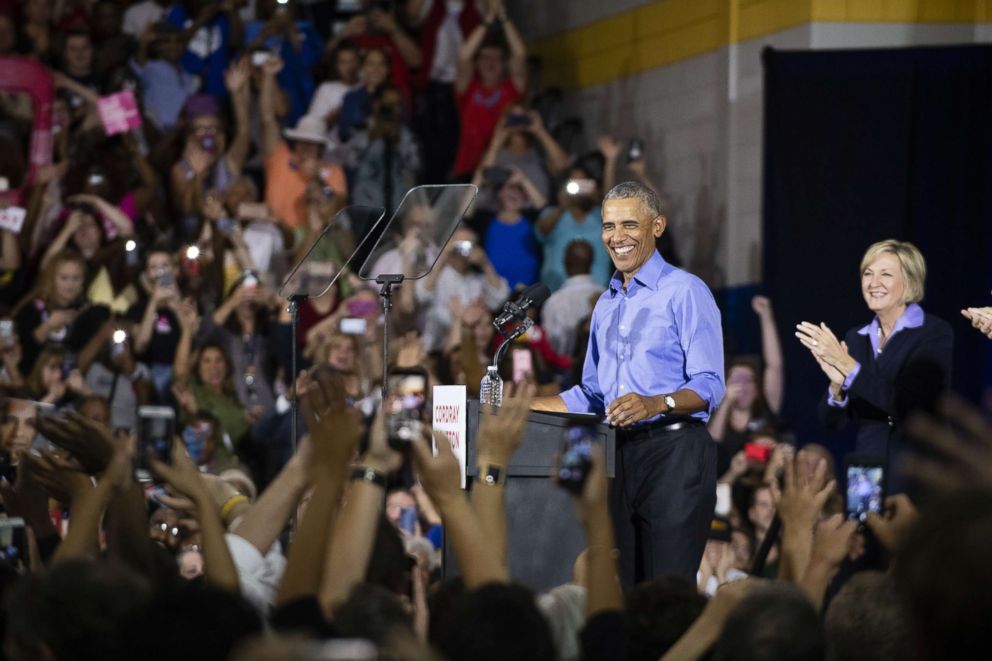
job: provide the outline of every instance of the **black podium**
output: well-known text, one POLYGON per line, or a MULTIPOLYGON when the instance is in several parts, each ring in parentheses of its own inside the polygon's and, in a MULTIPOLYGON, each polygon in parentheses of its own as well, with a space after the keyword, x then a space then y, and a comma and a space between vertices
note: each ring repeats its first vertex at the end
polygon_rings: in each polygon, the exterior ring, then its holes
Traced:
MULTIPOLYGON (((550 480, 565 429, 575 424, 591 425, 605 450, 607 474, 611 479, 615 472, 615 432, 609 426, 591 421, 588 415, 531 412, 522 443, 508 465, 505 491, 506 499, 508 561, 511 579, 540 592, 571 581, 574 561, 585 546, 584 534, 570 495, 550 480)), ((466 437, 467 485, 470 491, 478 475, 476 441, 480 415, 478 400, 469 400, 467 404, 466 437)), ((445 544, 444 575, 456 574, 457 570, 450 546, 445 544)))

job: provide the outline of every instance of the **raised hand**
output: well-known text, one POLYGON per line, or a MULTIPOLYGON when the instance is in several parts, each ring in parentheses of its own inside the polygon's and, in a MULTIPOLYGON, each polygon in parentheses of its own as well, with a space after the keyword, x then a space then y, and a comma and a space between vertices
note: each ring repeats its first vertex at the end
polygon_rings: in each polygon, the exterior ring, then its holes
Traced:
POLYGON ((319 367, 310 372, 302 372, 297 387, 313 446, 315 468, 319 470, 335 471, 345 469, 354 456, 361 434, 360 413, 346 403, 347 395, 342 377, 328 368, 319 367))
MULTIPOLYGON (((369 447, 360 461, 361 465, 378 471, 387 474, 391 473, 399 469, 403 461, 403 456, 398 452, 392 449, 389 445, 385 427, 385 414, 381 406, 371 426, 369 437, 369 447)), ((415 440, 411 445, 418 445, 415 440)))
POLYGON ((481 414, 478 441, 478 455, 480 463, 489 463, 506 466, 514 453, 520 445, 532 402, 536 392, 535 385, 528 383, 522 384, 508 384, 505 391, 503 405, 493 414, 481 414))
POLYGON ((458 498, 465 499, 461 487, 461 476, 458 461, 453 452, 449 439, 440 432, 433 432, 433 439, 437 449, 437 455, 432 454, 430 439, 431 430, 427 428, 422 439, 411 444, 412 459, 421 483, 429 498, 440 508, 458 498))
POLYGON ((38 418, 37 424, 39 432, 53 443, 68 452, 88 474, 100 474, 106 469, 115 451, 115 442, 108 428, 76 412, 70 412, 59 416, 42 416, 38 418))
POLYGON ((173 444, 172 459, 172 464, 168 465, 156 459, 150 459, 150 465, 154 473, 160 477, 179 494, 198 504, 213 502, 210 492, 201 474, 187 453, 184 445, 180 439, 176 438, 173 444))
POLYGON ((852 520, 845 521, 841 514, 835 514, 817 524, 814 534, 811 561, 811 565, 819 564, 832 569, 836 569, 848 554, 857 526, 857 522, 852 520))
POLYGON ((811 479, 806 476, 804 471, 797 471, 793 461, 785 462, 785 475, 782 493, 777 505, 778 514, 786 531, 810 531, 820 514, 826 501, 835 488, 835 480, 827 481, 826 462, 822 457, 817 463, 814 473, 811 479))
POLYGON ((597 140, 597 148, 608 161, 616 160, 619 156, 622 149, 622 145, 615 137, 608 135, 602 135, 597 140))
POLYGON ((909 433, 920 441, 929 451, 926 456, 917 454, 907 463, 906 472, 932 489, 947 492, 976 487, 984 488, 992 483, 992 427, 979 410, 957 396, 947 395, 938 403, 938 410, 946 419, 954 422, 953 426, 925 415, 915 415, 910 418, 907 425, 909 433))
POLYGON ((898 494, 885 499, 885 505, 886 511, 884 517, 871 511, 868 515, 866 523, 869 528, 886 549, 895 552, 918 517, 916 508, 905 494, 898 494))
POLYGON ((77 465, 65 458, 53 452, 42 449, 23 455, 21 460, 29 463, 31 471, 39 485, 53 498, 64 503, 69 503, 75 501, 93 487, 91 480, 77 465))
POLYGON ((752 308, 758 316, 764 316, 772 313, 771 300, 767 297, 758 295, 753 297, 751 302, 752 304, 752 308))

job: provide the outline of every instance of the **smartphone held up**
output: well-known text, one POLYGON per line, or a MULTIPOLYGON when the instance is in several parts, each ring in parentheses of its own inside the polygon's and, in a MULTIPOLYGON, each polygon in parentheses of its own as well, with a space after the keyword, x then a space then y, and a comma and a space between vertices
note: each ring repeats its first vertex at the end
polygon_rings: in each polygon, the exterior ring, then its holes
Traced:
POLYGON ((151 465, 153 459, 168 465, 171 461, 175 436, 175 412, 170 407, 156 406, 140 406, 138 410, 138 437, 134 457, 134 474, 137 481, 144 483, 154 482, 154 477, 151 465))
POLYGON ((385 410, 385 423, 389 445, 396 450, 404 451, 421 436, 427 424, 425 417, 427 405, 427 395, 428 379, 426 371, 418 368, 393 370, 389 377, 388 390, 384 404, 385 410))

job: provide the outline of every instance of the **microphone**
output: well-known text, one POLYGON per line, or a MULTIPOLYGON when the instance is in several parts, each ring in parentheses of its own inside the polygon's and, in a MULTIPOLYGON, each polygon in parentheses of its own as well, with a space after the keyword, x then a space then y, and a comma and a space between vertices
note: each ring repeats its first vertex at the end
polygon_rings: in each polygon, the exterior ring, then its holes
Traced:
POLYGON ((539 307, 548 299, 551 293, 548 287, 540 282, 525 289, 517 299, 506 303, 501 311, 492 324, 499 330, 515 319, 521 321, 526 318, 526 311, 530 308, 535 306, 539 307))

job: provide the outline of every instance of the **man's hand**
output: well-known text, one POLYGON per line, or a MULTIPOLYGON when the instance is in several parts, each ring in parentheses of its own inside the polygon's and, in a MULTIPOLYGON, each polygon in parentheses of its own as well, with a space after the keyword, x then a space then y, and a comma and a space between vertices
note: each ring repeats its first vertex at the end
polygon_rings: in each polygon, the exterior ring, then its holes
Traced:
POLYGON ((635 393, 629 393, 614 400, 606 409, 606 418, 608 423, 617 427, 626 428, 638 422, 658 415, 661 411, 656 402, 656 398, 635 393))
POLYGON ((869 513, 866 522, 868 527, 887 550, 895 552, 918 517, 916 508, 905 494, 898 494, 885 499, 886 517, 873 512, 869 513))
POLYGON ((505 467, 520 444, 529 412, 536 390, 533 384, 525 383, 523 384, 509 384, 506 389, 503 404, 493 415, 483 414, 480 421, 478 447, 479 464, 492 463, 505 467))
POLYGON ((437 447, 437 456, 433 455, 430 442, 430 430, 427 429, 423 438, 410 444, 413 462, 422 485, 430 499, 442 510, 456 498, 464 498, 461 487, 460 467, 451 447, 450 440, 441 432, 433 432, 434 443, 437 447))

